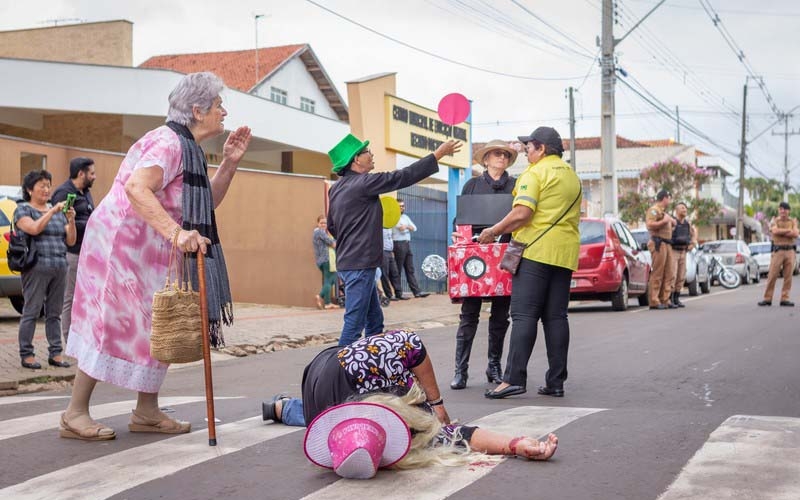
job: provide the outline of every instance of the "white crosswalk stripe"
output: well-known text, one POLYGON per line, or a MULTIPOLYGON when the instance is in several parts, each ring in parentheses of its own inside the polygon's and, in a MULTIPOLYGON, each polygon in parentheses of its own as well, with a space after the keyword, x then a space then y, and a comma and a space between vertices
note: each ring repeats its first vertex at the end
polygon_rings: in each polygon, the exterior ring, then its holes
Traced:
POLYGON ((712 433, 706 442, 690 460, 673 483, 657 500, 719 500, 737 498, 752 500, 800 500, 800 422, 799 418, 736 415, 729 418, 712 433))
POLYGON ((0 406, 5 405, 24 403, 31 402, 50 400, 55 399, 65 399, 71 396, 7 396, 0 398, 0 406))
MULTIPOLYGON (((408 485, 413 484, 415 499, 426 500, 444 499, 490 473, 499 464, 483 464, 465 467, 427 467, 424 476, 414 471, 381 471, 374 479, 367 481, 340 480, 306 497, 302 500, 351 500, 355 498, 381 498, 381 500, 406 500, 409 494, 408 485)), ((469 424, 516 436, 523 435, 541 437, 577 419, 604 410, 587 408, 537 407, 518 407, 488 415, 469 424)))
MULTIPOLYGON (((1 421, 0 430, 0 441, 36 432, 59 427, 60 417, 63 410, 1 421)), ((136 400, 103 404, 91 406, 91 414, 94 419, 100 419, 128 413, 136 406, 136 400)), ((205 401, 205 396, 198 397, 162 397, 159 401, 162 406, 174 406, 205 401)), ((214 397, 215 401, 227 399, 238 399, 229 397, 214 397)))
POLYGON ((301 428, 278 425, 265 425, 259 416, 216 427, 220 445, 213 447, 208 446, 207 430, 204 429, 119 452, 58 470, 1 490, 0 497, 18 500, 52 499, 69 500, 81 500, 104 499, 150 481, 169 475, 187 468, 293 432, 301 432, 301 428))

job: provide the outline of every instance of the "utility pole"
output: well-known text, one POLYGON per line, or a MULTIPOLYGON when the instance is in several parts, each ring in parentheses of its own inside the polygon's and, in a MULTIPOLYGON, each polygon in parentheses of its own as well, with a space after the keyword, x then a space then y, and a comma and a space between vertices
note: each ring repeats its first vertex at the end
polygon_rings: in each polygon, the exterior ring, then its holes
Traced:
POLYGON ((676 129, 677 127, 676 134, 676 143, 680 144, 681 143, 680 134, 680 122, 679 107, 677 106, 675 107, 676 113, 676 129))
POLYGON ((577 169, 576 158, 575 129, 575 123, 576 123, 574 111, 574 100, 573 96, 574 88, 570 86, 568 90, 569 96, 569 112, 570 116, 569 120, 570 130, 570 163, 574 171, 577 169))
POLYGON ((784 168, 783 201, 788 202, 788 192, 791 186, 789 179, 789 175, 790 171, 788 167, 788 139, 790 135, 796 135, 800 134, 800 130, 792 130, 790 133, 788 126, 788 121, 791 114, 785 113, 782 117, 784 121, 785 128, 784 132, 772 132, 772 135, 783 135, 785 140, 784 168))
POLYGON ((614 0, 602 0, 601 50, 601 172, 602 210, 604 214, 618 215, 618 189, 616 171, 614 161, 616 145, 615 118, 615 89, 616 79, 614 55, 615 46, 621 42, 658 8, 667 0, 661 0, 626 33, 620 39, 615 39, 613 34, 614 16, 614 0))
POLYGON ((615 128, 615 87, 616 79, 614 59, 614 50, 615 42, 613 33, 614 0, 602 0, 601 65, 601 173, 602 209, 604 215, 609 213, 615 216, 618 214, 618 187, 614 161, 616 145, 615 128))
POLYGON ((258 20, 261 18, 266 17, 262 14, 254 14, 255 41, 255 77, 254 86, 258 84, 259 80, 259 58, 258 35, 258 20))
POLYGON ((736 239, 744 240, 743 222, 744 212, 744 181, 746 157, 746 148, 747 144, 746 137, 746 130, 747 118, 746 114, 747 90, 747 78, 743 90, 743 105, 742 120, 741 143, 740 164, 738 190, 737 217, 736 222, 736 239))

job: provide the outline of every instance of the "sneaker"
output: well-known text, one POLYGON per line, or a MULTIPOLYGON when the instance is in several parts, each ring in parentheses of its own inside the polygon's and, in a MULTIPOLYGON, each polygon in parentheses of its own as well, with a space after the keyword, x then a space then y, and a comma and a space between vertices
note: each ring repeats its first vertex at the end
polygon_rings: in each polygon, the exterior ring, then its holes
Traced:
POLYGON ((760 306, 770 306, 772 305, 771 301, 761 300, 763 301, 758 302, 757 305, 760 306))

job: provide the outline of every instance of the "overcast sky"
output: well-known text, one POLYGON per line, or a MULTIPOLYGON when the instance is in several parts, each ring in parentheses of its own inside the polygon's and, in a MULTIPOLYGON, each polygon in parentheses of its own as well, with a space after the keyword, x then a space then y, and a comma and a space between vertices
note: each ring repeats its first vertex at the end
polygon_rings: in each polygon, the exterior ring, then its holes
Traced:
MULTIPOLYGON (((134 22, 134 65, 154 55, 254 48, 257 14, 264 14, 257 27, 259 47, 309 42, 345 99, 345 81, 380 72, 397 72, 398 96, 435 110, 441 96, 460 91, 474 102, 474 140, 511 139, 544 124, 556 127, 565 138, 569 135, 566 87, 576 87, 577 137, 600 136, 600 81, 595 40, 601 29, 600 0, 313 0, 210 1, 204 0, 143 0, 120 2, 97 0, 30 0, 0 3, 0 30, 22 29, 69 22, 125 19, 134 22), (313 3, 362 25, 353 24, 313 3), (423 51, 460 63, 446 62, 423 51)), ((741 129, 742 90, 748 73, 698 0, 669 0, 617 47, 618 64, 629 76, 624 79, 641 93, 647 92, 673 112, 678 105, 681 117, 709 139, 680 130, 681 143, 695 144, 699 149, 724 158, 738 173, 738 157, 724 151, 738 152, 741 129)), ((777 109, 783 113, 800 104, 800 59, 799 53, 800 3, 795 0, 702 0, 713 8, 733 45, 741 50, 754 73, 760 76, 777 109)), ((625 85, 618 83, 616 95, 617 133, 631 139, 676 138, 676 122, 660 113, 625 85)), ((781 122, 750 145, 749 155, 758 170, 773 178, 783 179, 784 145, 781 122)), ((748 140, 777 120, 761 88, 751 81, 748 93, 748 140)), ((615 36, 622 37, 658 0, 617 0, 618 14, 615 36)), ((800 185, 800 137, 789 137, 789 163, 792 184, 800 185)), ((789 128, 800 131, 800 117, 789 119, 789 128)), ((759 175, 751 167, 746 175, 759 175)))

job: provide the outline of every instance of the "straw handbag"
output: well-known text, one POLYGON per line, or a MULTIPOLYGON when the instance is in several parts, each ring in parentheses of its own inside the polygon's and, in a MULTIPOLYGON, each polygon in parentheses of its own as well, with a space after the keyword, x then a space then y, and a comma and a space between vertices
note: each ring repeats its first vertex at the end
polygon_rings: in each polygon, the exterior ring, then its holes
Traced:
POLYGON ((203 333, 200 302, 200 294, 192 289, 186 256, 179 256, 175 243, 173 241, 165 286, 162 290, 154 292, 152 308, 152 326, 150 342, 150 356, 164 363, 187 363, 203 359, 202 344, 203 333), (177 263, 180 258, 184 261, 182 267, 177 263))

